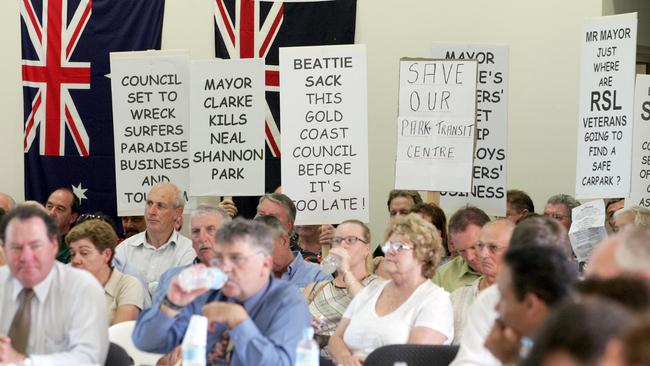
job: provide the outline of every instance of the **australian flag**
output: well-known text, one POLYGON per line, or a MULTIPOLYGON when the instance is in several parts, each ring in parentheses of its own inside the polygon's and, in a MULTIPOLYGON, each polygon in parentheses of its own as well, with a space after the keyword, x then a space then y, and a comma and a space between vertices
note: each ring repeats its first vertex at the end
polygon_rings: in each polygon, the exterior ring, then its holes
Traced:
POLYGON ((27 199, 45 202, 50 192, 60 187, 71 188, 81 200, 82 212, 101 211, 114 216, 116 212, 113 133, 110 83, 109 52, 160 49, 163 17, 164 0, 20 0, 22 50, 22 70, 24 105, 25 194, 27 199))
MULTIPOLYGON (((284 47, 354 44, 356 11, 356 0, 344 0, 305 2, 294 2, 247 0, 214 0, 215 26, 216 58, 264 58, 266 65, 266 119, 265 124, 266 146, 266 191, 274 191, 280 184, 280 141, 279 48, 284 47)), ((245 216, 254 216, 257 198, 247 199, 242 197, 236 200, 240 213, 245 216)))

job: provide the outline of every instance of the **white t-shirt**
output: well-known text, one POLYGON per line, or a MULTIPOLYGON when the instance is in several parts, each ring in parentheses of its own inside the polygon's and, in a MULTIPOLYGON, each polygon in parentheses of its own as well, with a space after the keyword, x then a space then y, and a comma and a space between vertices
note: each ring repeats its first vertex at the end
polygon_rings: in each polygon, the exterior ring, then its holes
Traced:
POLYGON ((374 281, 355 296, 342 317, 351 320, 343 335, 343 339, 353 355, 365 356, 380 346, 394 344, 406 344, 414 327, 427 327, 439 332, 448 337, 444 344, 450 344, 453 338, 453 311, 449 293, 430 281, 426 281, 417 288, 409 298, 394 311, 383 316, 378 316, 375 309, 377 301, 384 288, 390 281, 374 281))

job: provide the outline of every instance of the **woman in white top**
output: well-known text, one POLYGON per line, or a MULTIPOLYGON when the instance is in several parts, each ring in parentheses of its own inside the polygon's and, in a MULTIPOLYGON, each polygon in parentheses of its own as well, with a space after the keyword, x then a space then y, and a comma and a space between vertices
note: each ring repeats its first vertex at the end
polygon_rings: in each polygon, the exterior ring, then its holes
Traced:
POLYGON ((416 214, 410 214, 406 216, 396 218, 392 221, 387 232, 387 242, 381 246, 385 254, 384 269, 391 280, 383 282, 376 281, 363 289, 355 296, 345 312, 337 329, 330 339, 329 348, 337 365, 354 366, 361 365, 369 353, 381 346, 391 344, 449 344, 453 338, 453 312, 449 294, 429 280, 435 271, 443 252, 440 237, 434 227, 416 214))
POLYGON ((138 279, 120 272, 111 266, 115 247, 117 243, 117 236, 112 226, 100 219, 91 219, 76 225, 67 234, 65 239, 71 253, 71 266, 86 270, 95 276, 104 289, 107 308, 108 319, 111 325, 122 322, 136 319, 144 305, 144 288, 138 279))

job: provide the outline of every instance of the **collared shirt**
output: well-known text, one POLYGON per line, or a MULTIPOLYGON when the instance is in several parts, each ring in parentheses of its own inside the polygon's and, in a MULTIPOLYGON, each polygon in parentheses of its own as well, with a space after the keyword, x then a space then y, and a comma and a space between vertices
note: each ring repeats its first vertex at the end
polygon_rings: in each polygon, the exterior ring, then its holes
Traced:
POLYGON ((135 235, 127 239, 117 246, 115 252, 115 258, 122 265, 127 265, 138 271, 138 278, 144 282, 150 294, 154 293, 161 275, 168 269, 176 266, 190 264, 196 256, 191 240, 183 236, 174 230, 167 242, 157 248, 147 242, 146 231, 135 235))
MULTIPOLYGON (((242 304, 249 317, 229 331, 230 339, 234 344, 231 366, 260 365, 289 366, 295 363, 295 350, 305 328, 310 326, 310 317, 305 299, 293 286, 282 280, 269 276, 269 280, 263 288, 242 304)), ((228 298, 215 289, 198 297, 173 318, 168 317, 160 311, 160 301, 155 300, 153 306, 141 313, 137 321, 132 337, 135 345, 142 350, 155 353, 168 353, 181 343, 192 315, 201 314, 204 305, 213 301, 233 302, 233 299, 228 298)), ((206 358, 227 328, 225 324, 218 324, 214 332, 207 332, 206 358)))
POLYGON ((119 270, 114 268, 104 288, 108 319, 111 324, 117 308, 122 305, 134 305, 140 309, 144 309, 145 297, 145 289, 142 283, 135 277, 121 273, 119 270))
POLYGON ((451 294, 451 299, 454 312, 454 334, 455 336, 452 344, 456 345, 460 343, 461 335, 467 321, 467 315, 470 307, 480 292, 480 282, 483 277, 480 277, 474 281, 455 290, 451 294))
POLYGON ((489 350, 484 345, 486 339, 498 315, 495 307, 499 301, 500 295, 496 283, 482 291, 477 297, 469 309, 466 325, 461 336, 459 352, 450 366, 502 366, 501 362, 493 356, 489 350))
POLYGON ((451 293, 458 288, 463 286, 472 282, 481 276, 481 274, 476 272, 471 269, 466 261, 462 257, 458 256, 455 258, 437 269, 432 279, 433 282, 447 291, 451 293))
MULTIPOLYGON (((31 359, 34 365, 54 366, 59 365, 104 364, 108 349, 108 324, 105 306, 104 292, 96 279, 88 272, 55 262, 47 277, 33 288, 35 296, 31 303, 31 329, 26 352, 31 359)), ((18 295, 24 287, 11 273, 7 265, 0 267, 0 334, 7 334, 19 305, 18 295)))
POLYGON ((294 259, 289 265, 285 273, 282 274, 281 278, 289 282, 300 289, 304 288, 311 283, 330 280, 334 277, 330 275, 326 274, 321 271, 319 266, 313 263, 305 261, 299 251, 293 251, 294 259))

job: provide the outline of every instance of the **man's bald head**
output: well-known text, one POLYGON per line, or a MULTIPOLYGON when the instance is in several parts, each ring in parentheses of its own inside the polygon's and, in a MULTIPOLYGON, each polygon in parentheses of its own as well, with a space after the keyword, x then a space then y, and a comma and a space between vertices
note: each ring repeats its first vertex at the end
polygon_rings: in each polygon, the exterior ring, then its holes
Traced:
POLYGON ((621 234, 616 234, 600 242, 596 248, 592 252, 588 261, 587 276, 591 277, 610 278, 620 275, 622 271, 616 262, 615 255, 616 250, 622 241, 621 234))
POLYGON ((13 209, 16 205, 16 203, 14 199, 9 195, 5 193, 1 192, 0 193, 0 208, 4 209, 6 213, 13 209))

